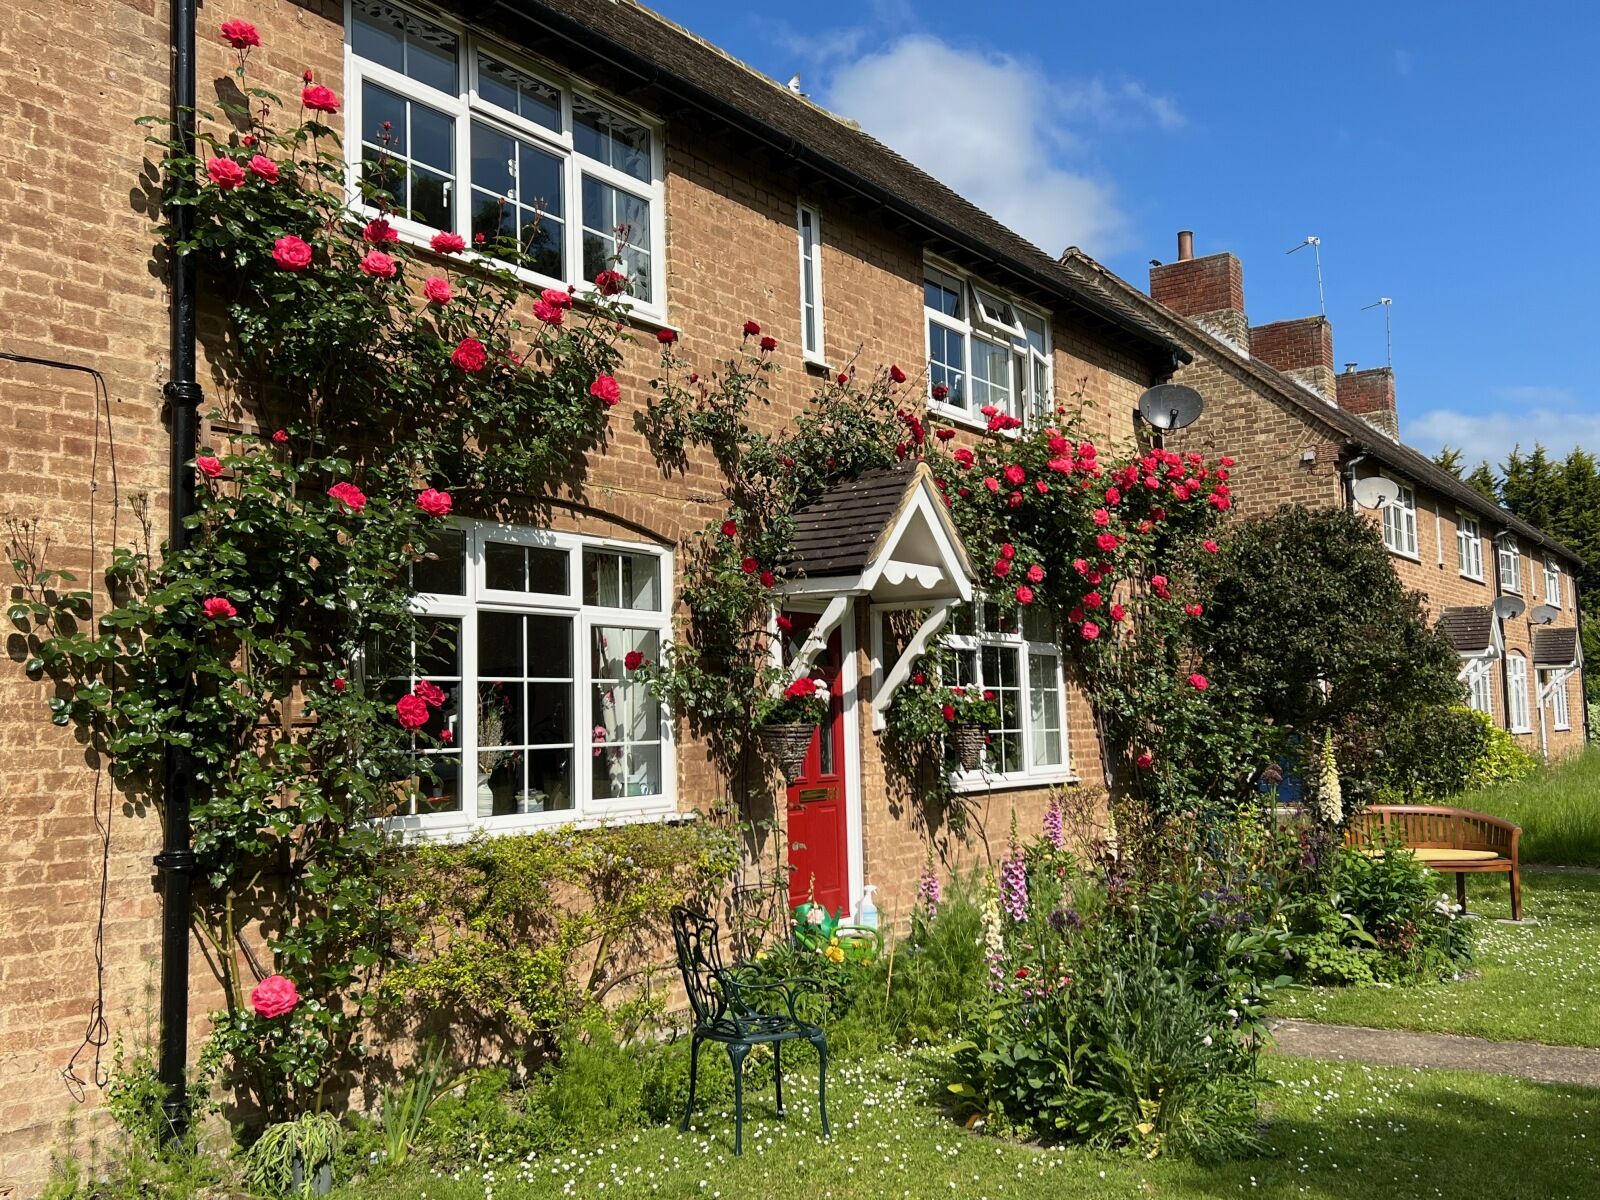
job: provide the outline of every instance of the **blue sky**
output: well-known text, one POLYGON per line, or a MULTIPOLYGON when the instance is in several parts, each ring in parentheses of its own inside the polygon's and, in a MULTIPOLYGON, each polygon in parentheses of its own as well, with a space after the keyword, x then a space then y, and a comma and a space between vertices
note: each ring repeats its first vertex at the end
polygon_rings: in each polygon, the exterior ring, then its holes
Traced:
POLYGON ((1592 62, 1600 47, 1600 11, 1580 3, 1542 3, 1518 13, 1490 4, 1072 4, 1035 0, 978 6, 946 0, 653 0, 662 12, 780 81, 800 72, 804 91, 847 116, 1053 252, 1075 242, 1142 287, 1150 258, 1173 259, 1177 229, 1193 228, 1199 255, 1229 249, 1244 260, 1247 310, 1255 323, 1316 313, 1318 297, 1312 252, 1284 253, 1308 235, 1319 236, 1337 361, 1379 366, 1385 361, 1384 310, 1360 311, 1384 295, 1393 298, 1394 354, 1403 436, 1429 453, 1446 441, 1498 462, 1515 442, 1600 451, 1600 397, 1594 351, 1600 336, 1591 262, 1600 246, 1600 104, 1593 95, 1592 62))

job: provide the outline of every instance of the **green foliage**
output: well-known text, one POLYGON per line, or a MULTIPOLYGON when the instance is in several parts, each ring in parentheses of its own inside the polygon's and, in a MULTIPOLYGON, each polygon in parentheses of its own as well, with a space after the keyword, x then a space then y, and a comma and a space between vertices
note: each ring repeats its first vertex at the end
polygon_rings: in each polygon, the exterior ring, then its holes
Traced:
POLYGON ((333 1114, 308 1112, 292 1120, 268 1126, 245 1153, 243 1174, 246 1182, 256 1192, 269 1196, 307 1195, 313 1192, 316 1176, 324 1166, 331 1166, 339 1152, 344 1132, 333 1114))
POLYGON ((1469 789, 1516 781, 1537 769, 1537 760, 1486 714, 1459 706, 1446 708, 1436 706, 1421 710, 1408 721, 1389 726, 1380 739, 1381 753, 1374 767, 1380 800, 1392 803, 1440 803, 1469 789))
POLYGON ((420 1138, 431 1111, 440 1100, 461 1085, 464 1079, 448 1068, 444 1051, 438 1044, 429 1044, 413 1068, 408 1079, 401 1085, 384 1088, 381 1109, 384 1161, 391 1165, 399 1165, 407 1159, 420 1138))
POLYGON ((1594 801, 1600 793, 1600 748, 1590 747, 1583 753, 1541 768, 1513 781, 1487 785, 1464 794, 1455 801, 1460 806, 1506 818, 1523 827, 1519 849, 1522 862, 1582 866, 1600 866, 1600 808, 1594 801))
POLYGON ((739 861, 736 839, 708 821, 675 824, 643 823, 583 830, 564 828, 518 836, 478 837, 460 844, 425 844, 414 849, 414 875, 401 906, 420 933, 408 961, 397 966, 385 981, 385 995, 449 1015, 453 1023, 522 1034, 529 1054, 552 1048, 559 1031, 593 1013, 619 984, 630 997, 614 1013, 624 1031, 633 1029, 665 999, 650 977, 665 961, 667 914, 675 903, 712 901, 723 891, 739 861))

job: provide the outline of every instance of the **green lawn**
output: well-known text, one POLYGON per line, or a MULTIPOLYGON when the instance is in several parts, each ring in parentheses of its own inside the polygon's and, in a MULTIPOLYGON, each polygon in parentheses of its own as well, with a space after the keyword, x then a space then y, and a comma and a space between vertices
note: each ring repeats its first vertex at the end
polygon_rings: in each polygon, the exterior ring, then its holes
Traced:
POLYGON ((1522 826, 1521 862, 1600 866, 1600 747, 1591 747, 1585 754, 1513 784, 1467 793, 1447 801, 1453 806, 1491 813, 1511 820, 1522 826))
POLYGON ((1271 1059, 1265 1068, 1280 1085, 1269 1093, 1265 1133, 1272 1149, 1267 1156, 1209 1167, 1176 1160, 1145 1161, 1017 1145, 963 1132, 927 1104, 932 1081, 924 1064, 893 1056, 871 1066, 849 1065, 836 1072, 834 1139, 819 1139, 813 1105, 792 1102, 789 1120, 780 1122, 760 1103, 746 1129, 746 1155, 733 1159, 729 1114, 707 1113, 690 1135, 659 1126, 612 1139, 582 1152, 495 1163, 447 1177, 420 1172, 348 1186, 334 1193, 341 1200, 533 1200, 566 1196, 826 1200, 955 1197, 1215 1198, 1248 1195, 1359 1200, 1464 1196, 1586 1198, 1600 1194, 1600 1092, 1538 1085, 1492 1077, 1271 1059))
MULTIPOLYGON (((1320 988, 1291 992, 1274 1004, 1277 1014, 1329 1022, 1465 1034, 1489 1038, 1600 1047, 1600 873, 1536 870, 1523 872, 1524 915, 1537 921, 1514 925, 1486 918, 1478 923, 1477 957, 1463 980, 1422 986, 1344 989, 1320 988)), ((1509 887, 1505 876, 1469 877, 1469 909, 1493 917, 1509 917, 1509 887)))

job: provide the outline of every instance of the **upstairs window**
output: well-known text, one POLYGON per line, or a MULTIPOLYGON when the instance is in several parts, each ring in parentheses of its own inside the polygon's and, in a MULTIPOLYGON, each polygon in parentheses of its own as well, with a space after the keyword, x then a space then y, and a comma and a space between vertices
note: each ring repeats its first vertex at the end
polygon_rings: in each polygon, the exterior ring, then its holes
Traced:
POLYGON ((797 223, 801 301, 802 353, 807 360, 818 363, 824 362, 820 216, 814 208, 801 204, 797 211, 797 223))
POLYGON ((1459 573, 1464 577, 1479 581, 1483 581, 1483 555, 1480 523, 1476 518, 1463 514, 1458 514, 1458 527, 1457 532, 1459 573))
POLYGON ((477 235, 515 237, 529 256, 532 281, 552 286, 590 283, 598 272, 613 267, 627 275, 629 293, 641 307, 661 315, 665 305, 660 266, 663 204, 658 135, 650 124, 588 94, 556 72, 517 62, 511 54, 467 32, 420 16, 386 0, 351 0, 347 145, 353 198, 367 216, 377 214, 362 201, 361 183, 385 195, 393 222, 404 235, 423 242, 437 231, 454 231, 471 245, 477 235))
POLYGON ((1412 558, 1418 558, 1417 521, 1415 493, 1412 488, 1401 485, 1395 500, 1385 504, 1382 510, 1382 530, 1384 544, 1391 552, 1412 558))
POLYGON ((954 271, 930 263, 925 266, 924 293, 931 403, 935 411, 970 421, 986 422, 985 406, 1023 421, 1046 420, 1053 406, 1049 327, 1045 315, 1026 309, 1013 300, 954 271))
POLYGON ((1497 556, 1500 587, 1506 592, 1520 595, 1522 591, 1521 556, 1513 537, 1503 535, 1497 541, 1497 556))
POLYGON ((1561 569, 1558 562, 1553 557, 1545 557, 1543 565, 1544 601, 1547 605, 1560 608, 1562 601, 1561 569))

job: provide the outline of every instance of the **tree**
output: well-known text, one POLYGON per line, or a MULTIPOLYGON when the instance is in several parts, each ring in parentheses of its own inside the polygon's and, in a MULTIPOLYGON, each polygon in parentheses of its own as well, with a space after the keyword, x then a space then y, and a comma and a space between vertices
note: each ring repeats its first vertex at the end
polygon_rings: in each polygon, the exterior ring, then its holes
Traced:
POLYGON ((1434 456, 1434 461, 1443 468, 1459 478, 1463 478, 1464 462, 1463 453, 1460 449, 1446 445, 1434 456))
POLYGON ((1498 504, 1500 500, 1499 493, 1499 479, 1486 461, 1480 461, 1477 467, 1464 480, 1490 500, 1498 504))

